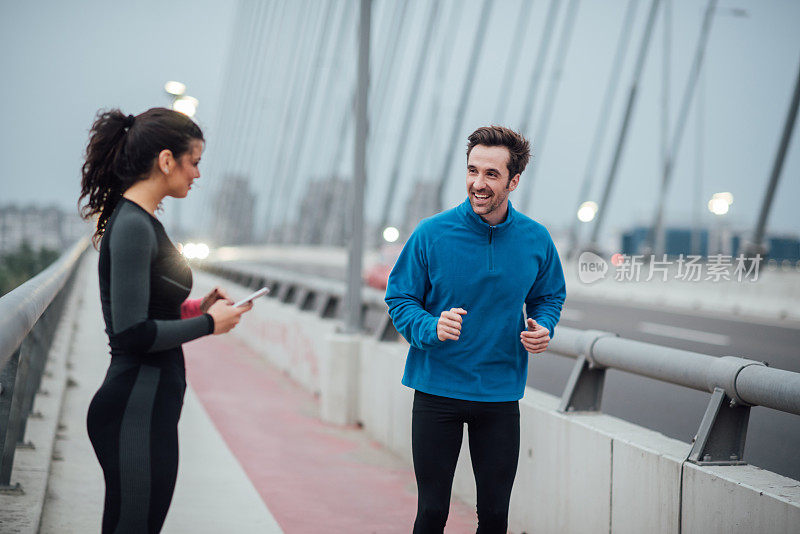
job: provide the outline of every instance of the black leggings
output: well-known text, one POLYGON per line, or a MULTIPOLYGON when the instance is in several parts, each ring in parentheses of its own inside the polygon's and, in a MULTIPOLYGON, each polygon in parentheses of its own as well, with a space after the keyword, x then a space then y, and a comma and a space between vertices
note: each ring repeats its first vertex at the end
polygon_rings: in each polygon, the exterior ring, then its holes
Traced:
POLYGON ((415 391, 412 424, 412 452, 418 491, 418 508, 413 534, 442 533, 448 516, 453 478, 462 442, 463 424, 467 422, 470 453, 477 491, 478 534, 507 533, 509 501, 518 463, 520 438, 518 401, 502 402, 485 402, 469 401, 437 396, 415 391))
POLYGON ((178 464, 178 435, 177 430, 185 389, 185 378, 182 366, 168 365, 159 367, 132 363, 120 357, 112 360, 104 382, 90 404, 87 421, 88 433, 104 473, 105 483, 105 500, 101 532, 120 534, 125 533, 138 534, 159 532, 165 520, 175 486, 178 464))

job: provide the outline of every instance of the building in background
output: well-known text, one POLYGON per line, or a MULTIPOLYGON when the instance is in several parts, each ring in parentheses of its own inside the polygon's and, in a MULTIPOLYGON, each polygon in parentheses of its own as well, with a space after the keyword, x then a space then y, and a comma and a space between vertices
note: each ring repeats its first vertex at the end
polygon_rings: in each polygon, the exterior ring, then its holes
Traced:
POLYGON ((252 190, 248 178, 241 176, 227 176, 223 182, 225 185, 220 190, 214 201, 216 217, 212 233, 215 243, 229 245, 247 244, 253 242, 255 220, 254 215, 256 196, 252 190))
POLYGON ((407 238, 413 231, 421 220, 435 214, 439 211, 437 201, 438 188, 437 184, 431 181, 425 181, 419 180, 414 185, 410 193, 406 202, 403 224, 401 231, 402 238, 407 238))
POLYGON ((296 241, 305 244, 322 244, 334 246, 345 246, 350 229, 352 212, 351 208, 352 202, 351 180, 336 176, 325 180, 314 180, 301 200, 299 215, 296 224, 299 229, 299 240, 293 240, 289 236, 288 242, 296 241))
POLYGON ((91 225, 80 218, 77 212, 66 211, 54 206, 45 207, 8 205, 0 207, 0 254, 18 250, 25 242, 34 250, 47 249, 57 251, 63 250, 78 239, 90 235, 92 231, 91 225))
MULTIPOLYGON (((742 245, 745 240, 745 235, 727 228, 704 228, 697 232, 697 243, 693 244, 693 230, 689 228, 680 228, 672 227, 665 229, 665 252, 668 256, 675 257, 682 255, 696 255, 705 256, 717 254, 736 256, 743 252, 742 245)), ((800 237, 787 235, 774 235, 766 237, 765 242, 767 246, 767 259, 780 263, 788 262, 792 265, 800 260, 800 237)), ((621 233, 621 253, 626 255, 651 254, 647 249, 647 241, 650 228, 645 226, 638 226, 621 233)))

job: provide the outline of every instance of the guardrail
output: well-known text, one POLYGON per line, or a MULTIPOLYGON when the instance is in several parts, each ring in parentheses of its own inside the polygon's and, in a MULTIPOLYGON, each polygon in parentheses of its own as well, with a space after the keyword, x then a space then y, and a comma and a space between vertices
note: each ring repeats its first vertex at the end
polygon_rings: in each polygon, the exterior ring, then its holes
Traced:
MULTIPOLYGON (((267 295, 284 303, 297 305, 300 309, 315 312, 320 318, 344 319, 344 310, 343 306, 346 284, 342 281, 311 275, 303 274, 287 269, 243 262, 238 262, 235 266, 225 262, 202 262, 197 265, 203 270, 255 290, 265 286, 271 290, 267 295)), ((388 315, 383 292, 366 286, 362 291, 362 330, 371 335, 376 335, 383 340, 394 340, 399 336, 388 315)))
POLYGON ((78 242, 46 269, 14 290, 0 298, 0 447, 2 447, 0 459, 0 487, 8 489, 16 449, 27 445, 23 442, 28 418, 36 416, 32 412, 34 398, 40 385, 53 336, 79 260, 87 248, 89 242, 88 238, 78 242))
MULTIPOLYGON (((558 335, 550 342, 549 352, 577 359, 562 396, 559 410, 566 413, 600 411, 606 369, 614 369, 706 392, 712 395, 687 460, 702 465, 738 465, 746 463, 742 460, 751 406, 762 406, 800 416, 800 373, 770 368, 763 362, 730 356, 719 357, 621 338, 613 333, 558 326, 558 335)), ((254 289, 267 285, 271 290, 270 296, 303 309, 316 312, 321 318, 341 318, 341 304, 345 289, 344 282, 306 275, 262 264, 214 262, 200 264, 201 269, 254 289)), ((366 287, 363 296, 363 330, 383 341, 396 340, 399 336, 388 315, 382 292, 366 287)))
POLYGON ((718 357, 620 338, 613 333, 591 330, 585 331, 567 327, 559 327, 558 334, 550 344, 549 352, 577 359, 561 399, 560 411, 600 411, 606 369, 614 369, 698 390, 713 393, 688 457, 691 462, 706 465, 735 465, 742 464, 749 415, 751 406, 762 406, 789 413, 800 415, 800 373, 770 368, 763 362, 731 356, 718 357))

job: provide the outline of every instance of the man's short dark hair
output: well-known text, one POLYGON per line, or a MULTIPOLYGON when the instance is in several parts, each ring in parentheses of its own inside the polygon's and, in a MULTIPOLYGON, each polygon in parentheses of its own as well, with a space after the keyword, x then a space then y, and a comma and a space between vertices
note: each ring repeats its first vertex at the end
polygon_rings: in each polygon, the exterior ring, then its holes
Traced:
POLYGON ((467 154, 468 158, 473 148, 478 145, 491 146, 502 146, 508 149, 510 156, 507 165, 509 173, 509 180, 515 176, 523 172, 530 158, 530 142, 519 133, 505 127, 493 125, 478 128, 468 137, 467 154))

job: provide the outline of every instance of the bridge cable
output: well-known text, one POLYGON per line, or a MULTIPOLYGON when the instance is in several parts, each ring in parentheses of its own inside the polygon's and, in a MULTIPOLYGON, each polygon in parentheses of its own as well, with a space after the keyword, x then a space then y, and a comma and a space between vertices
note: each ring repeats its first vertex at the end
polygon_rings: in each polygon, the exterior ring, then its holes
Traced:
POLYGON ((554 108, 563 73, 563 68, 570 45, 580 0, 570 0, 563 24, 552 69, 552 78, 541 109, 541 113, 536 134, 533 140, 536 148, 537 156, 532 158, 525 181, 527 191, 522 190, 522 201, 520 206, 522 213, 528 213, 533 195, 533 187, 539 164, 541 160, 545 141, 548 132, 550 121, 554 108))
POLYGON ((651 40, 653 27, 658 11, 660 0, 652 0, 650 7, 646 24, 635 66, 622 122, 620 128, 612 162, 607 177, 595 222, 590 239, 592 248, 597 249, 598 238, 607 210, 607 206, 616 177, 627 137, 631 117, 637 100, 639 83, 651 40))
POLYGON ((492 9, 494 0, 484 0, 476 26, 472 49, 469 58, 469 62, 462 85, 462 91, 454 117, 448 143, 447 154, 444 160, 438 177, 439 181, 436 193, 436 201, 439 210, 443 208, 444 190, 448 181, 448 173, 452 165, 458 149, 462 144, 459 139, 466 114, 466 109, 473 89, 476 70, 483 50, 483 44, 487 32, 486 30, 492 9))
POLYGON ((663 164, 661 185, 657 199, 657 209, 649 232, 647 244, 657 254, 662 254, 664 250, 663 220, 666 201, 674 169, 684 132, 696 86, 698 77, 701 71, 716 6, 718 0, 709 0, 706 8, 701 30, 688 80, 682 98, 681 105, 668 155, 663 164))
MULTIPOLYGON (((332 206, 339 211, 325 228, 322 242, 326 244, 343 244, 347 226, 346 222, 350 212, 349 208, 350 202, 346 180, 332 182, 332 206)), ((406 19, 406 10, 399 7, 407 5, 408 0, 395 4, 395 14, 387 22, 395 26, 387 34, 386 46, 382 60, 378 70, 378 84, 369 94, 378 95, 384 92, 382 85, 386 85, 389 76, 389 72, 393 67, 394 58, 406 19)), ((352 90, 352 96, 348 100, 348 104, 343 111, 341 126, 338 131, 339 139, 337 149, 331 155, 331 165, 326 168, 335 169, 334 175, 342 176, 345 174, 342 168, 346 160, 343 156, 347 140, 351 140, 350 130, 354 125, 355 99, 355 85, 352 90)), ((370 113, 375 109, 370 106, 370 113)))
POLYGON ((765 253, 766 249, 763 243, 766 227, 774 196, 783 166, 796 121, 800 99, 800 68, 799 68, 794 90, 785 121, 784 126, 767 187, 763 200, 758 220, 752 236, 752 243, 749 248, 748 254, 765 253))
POLYGON ((596 125, 592 143, 587 159, 582 182, 575 207, 575 212, 570 214, 571 220, 568 243, 571 251, 569 255, 573 255, 577 250, 579 238, 580 222, 575 213, 582 203, 587 200, 590 193, 599 154, 605 138, 609 123, 610 112, 616 96, 622 69, 632 33, 632 28, 639 0, 629 0, 617 42, 616 50, 596 125))
POLYGON ((402 124, 399 131, 399 141, 395 150, 394 159, 390 173, 390 177, 380 214, 381 220, 378 231, 382 232, 390 219, 392 205, 400 172, 400 167, 406 152, 406 146, 411 136, 411 124, 418 101, 419 90, 427 63, 431 41, 435 33, 435 29, 437 24, 440 4, 440 0, 431 0, 422 42, 419 45, 415 71, 413 77, 412 86, 407 101, 402 124))
MULTIPOLYGON (((279 239, 286 223, 280 208, 289 202, 285 194, 286 182, 292 178, 287 176, 288 155, 295 143, 290 142, 295 139, 297 130, 303 126, 297 117, 302 113, 310 81, 313 76, 312 70, 314 62, 315 44, 319 45, 325 35, 324 28, 329 27, 325 16, 331 5, 332 0, 326 3, 325 9, 316 10, 318 15, 315 19, 301 9, 300 16, 304 30, 297 34, 301 45, 295 47, 296 51, 290 89, 287 93, 280 125, 277 131, 280 135, 272 144, 271 156, 267 161, 267 167, 273 170, 275 181, 273 189, 275 193, 269 196, 270 201, 265 215, 266 219, 265 230, 268 231, 267 242, 273 242, 279 239), (313 26, 309 23, 313 20, 313 26)), ((315 2, 311 2, 308 8, 314 11, 315 2)))

